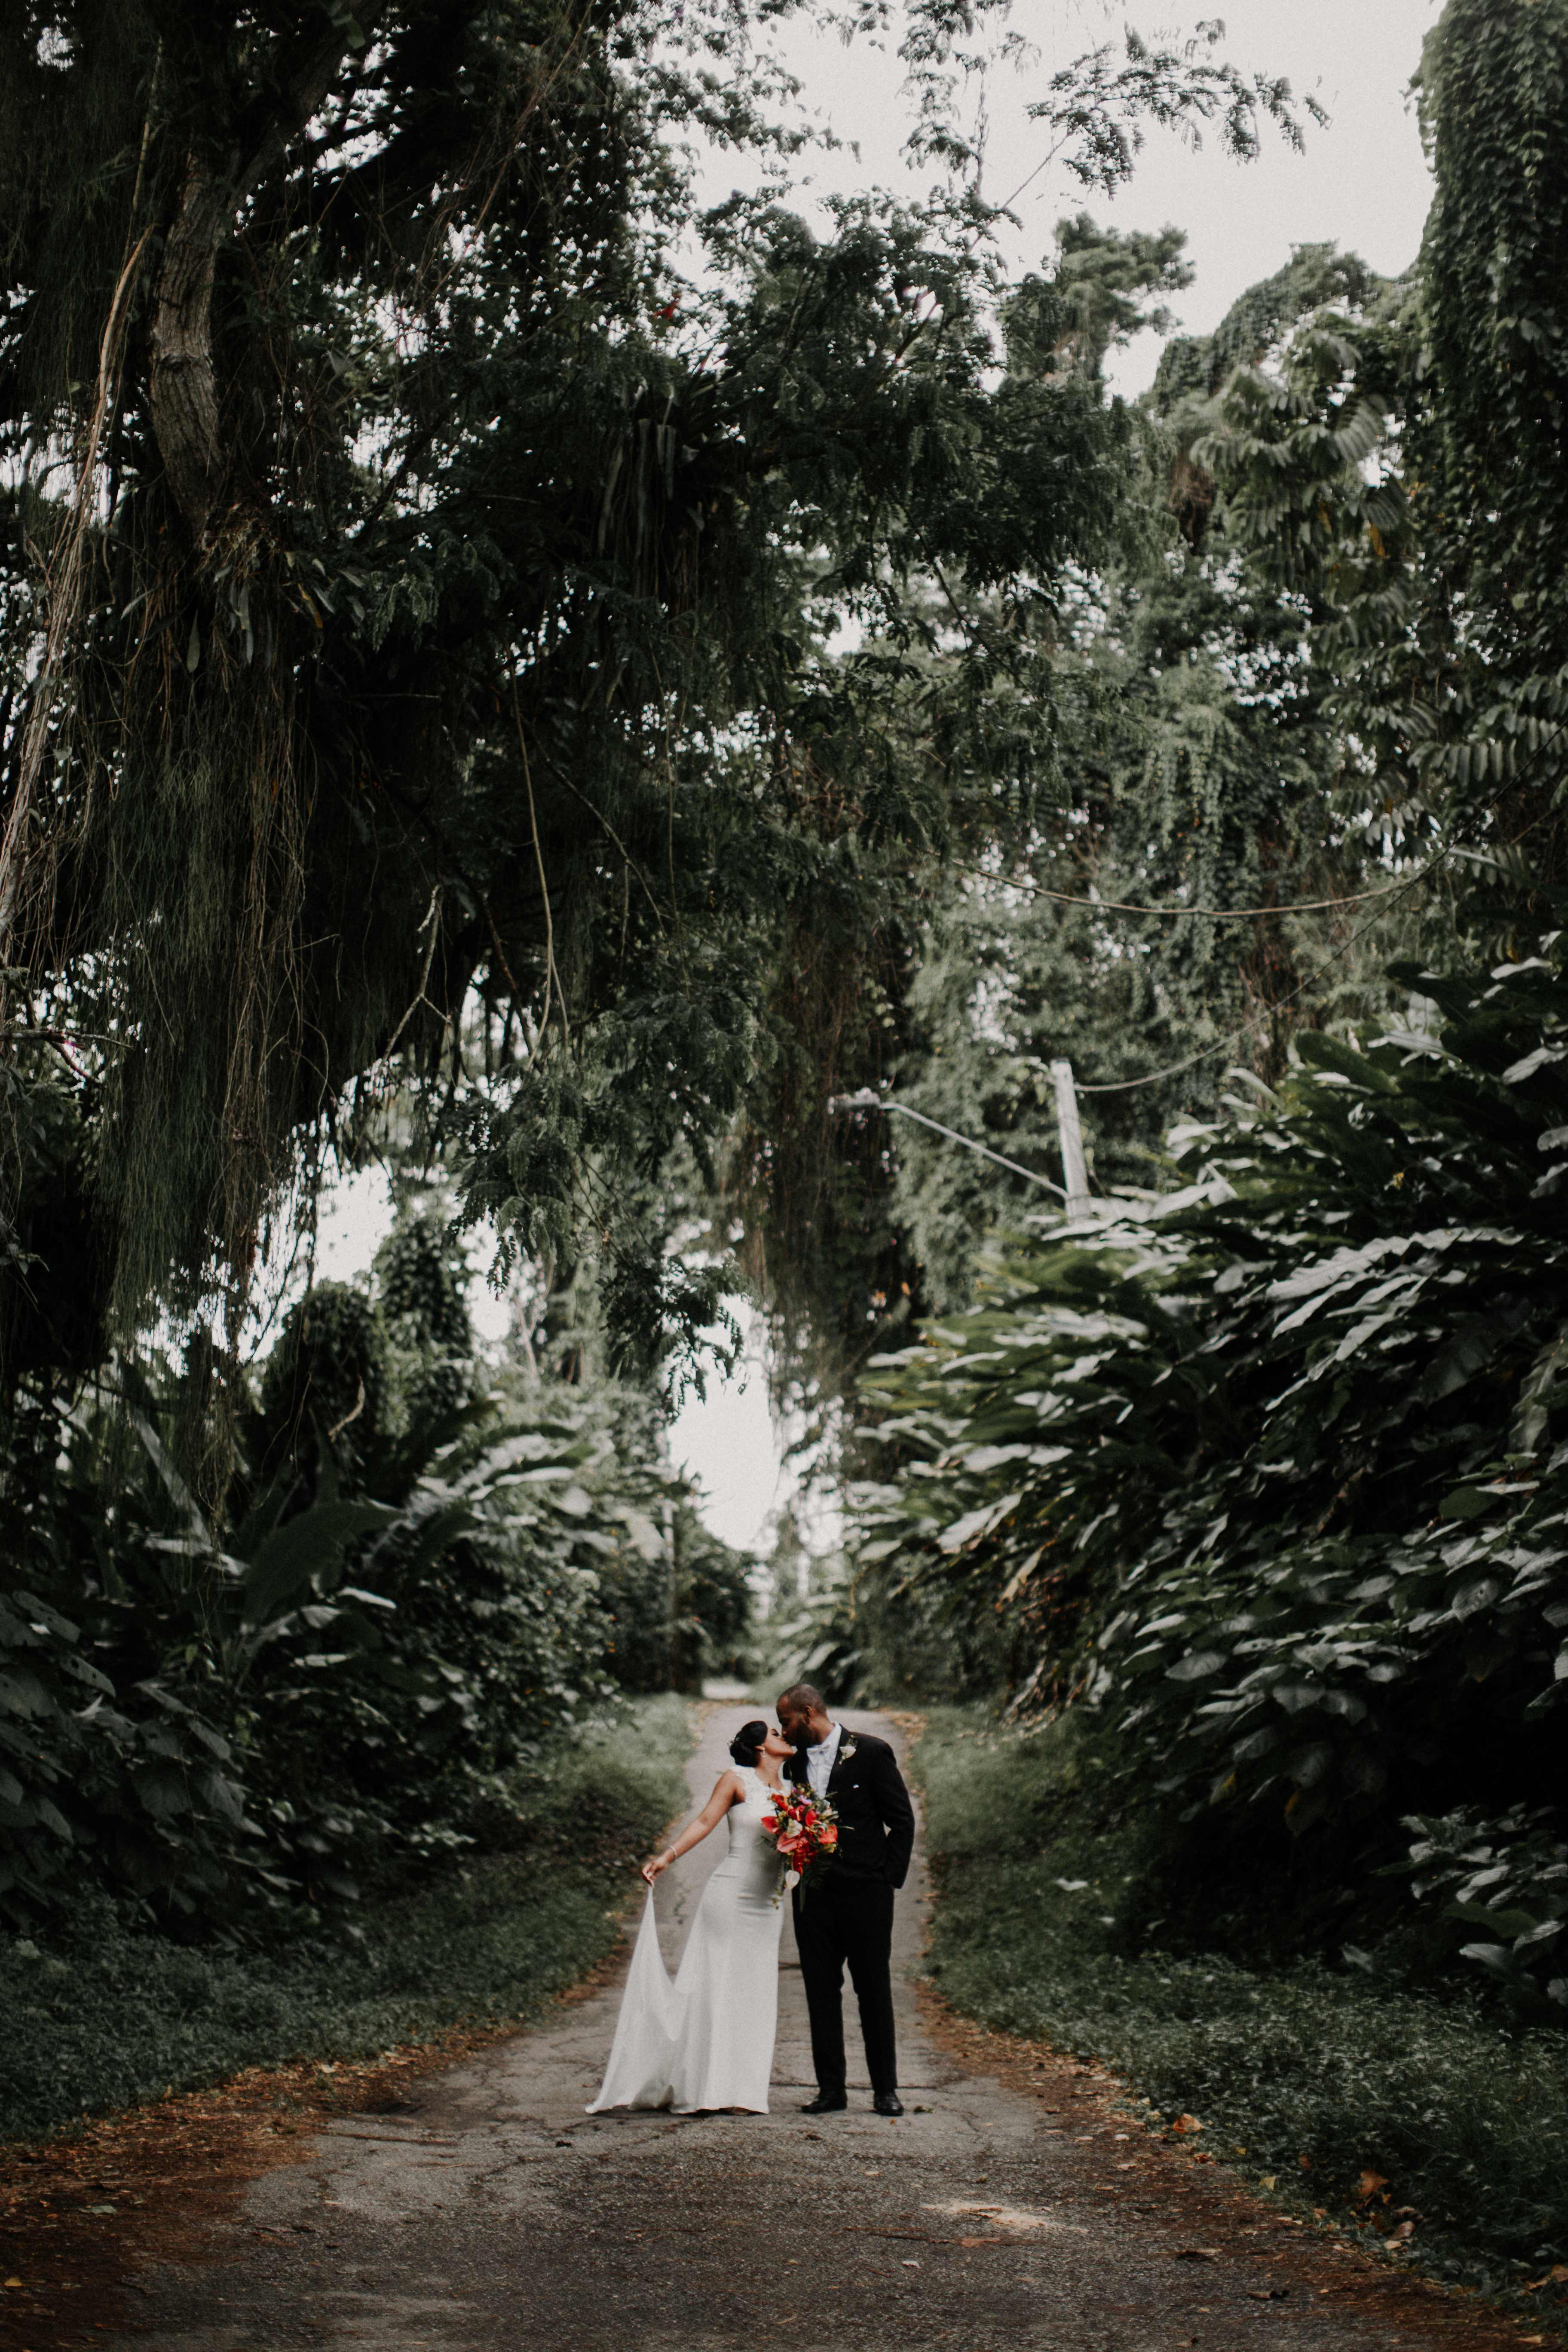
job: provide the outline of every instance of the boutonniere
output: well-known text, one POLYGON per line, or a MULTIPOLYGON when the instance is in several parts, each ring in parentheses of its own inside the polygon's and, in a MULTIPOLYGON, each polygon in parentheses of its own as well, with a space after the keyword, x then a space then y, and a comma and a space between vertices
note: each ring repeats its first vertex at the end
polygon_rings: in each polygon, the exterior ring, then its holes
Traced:
POLYGON ((838 1760, 840 1764, 846 1763, 853 1759, 858 1752, 857 1745, 852 1741, 841 1745, 838 1753, 838 1760))

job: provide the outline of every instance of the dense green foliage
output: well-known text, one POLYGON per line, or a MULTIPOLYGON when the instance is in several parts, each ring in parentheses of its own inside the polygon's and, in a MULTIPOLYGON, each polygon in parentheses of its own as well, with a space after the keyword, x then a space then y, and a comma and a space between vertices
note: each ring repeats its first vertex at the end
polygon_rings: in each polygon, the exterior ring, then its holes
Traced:
MULTIPOLYGON (((1091 1179, 1099 1188, 1163 1181, 1159 1139, 1172 1118, 1213 1110, 1227 1057, 1277 1078, 1295 1029, 1386 1013, 1392 999, 1381 966, 1404 935, 1418 945, 1431 893, 1394 886, 1369 852, 1359 757, 1335 698, 1342 685, 1320 647, 1320 605, 1260 539, 1250 475, 1279 453, 1243 442, 1258 414, 1321 402, 1324 367, 1337 379, 1345 348, 1321 322, 1327 305, 1386 306, 1396 295, 1352 257, 1306 247, 1273 279, 1244 295, 1211 337, 1174 342, 1163 360, 1128 474, 1128 503, 1144 525, 1063 604, 1055 654, 1051 793, 1005 842, 972 830, 957 839, 912 965, 893 982, 900 1013, 861 1076, 890 1076, 899 1099, 1060 1183, 1052 1060, 1068 1058, 1079 1085, 1091 1179), (1289 346, 1279 373, 1245 364, 1272 341, 1289 346)), ((921 1306, 967 1304, 988 1239, 1040 1201, 1038 1188, 901 1122, 885 1139, 875 1118, 864 1124, 894 1160, 889 1212, 910 1240, 896 1275, 921 1306)), ((1179 245, 1097 232, 1083 219, 1061 225, 1058 285, 1086 284, 1104 321, 1072 342, 1073 363, 1093 372, 1110 331, 1161 320, 1133 304, 1184 281, 1179 245)), ((1321 437, 1309 499, 1375 518, 1397 540, 1398 499, 1361 473, 1384 433, 1381 413, 1357 414, 1321 437)), ((900 1295, 885 1260, 866 1266, 865 1291, 900 1295)))
MULTIPOLYGON (((1376 1022, 1392 1010, 1379 967, 1397 954, 1436 965, 1530 952, 1561 881, 1562 692, 1568 659, 1557 546, 1562 455, 1554 405, 1563 319, 1552 273, 1567 172, 1561 111, 1568 21, 1561 5, 1495 7, 1455 0, 1430 38, 1419 81, 1436 192, 1419 263, 1400 283, 1382 281, 1353 257, 1310 247, 1238 301, 1213 336, 1172 341, 1145 407, 1161 430, 1146 458, 1176 541, 1101 564, 1065 618, 1054 720, 1062 814, 1001 854, 970 851, 970 873, 936 902, 893 1075, 906 1100, 1057 1178, 1048 1061, 1068 1055, 1080 1080, 1091 1169, 1102 1186, 1156 1181, 1159 1138, 1173 1118, 1212 1114, 1226 1057, 1277 1080, 1293 1029, 1376 1022)), ((980 1239, 1024 1209, 1030 1188, 900 1127, 895 1213, 915 1238, 925 1303, 945 1309, 972 1297, 980 1239)))
POLYGON ((353 1899, 368 1885, 407 1879, 451 1850, 505 1851, 530 1835, 510 1777, 564 1729, 614 1706, 617 1692, 666 1687, 732 1664, 750 1602, 742 1563, 700 1527, 687 1486, 661 1456, 651 1401, 611 1385, 545 1383, 513 1374, 477 1389, 467 1314, 437 1230, 416 1220, 383 1248, 376 1295, 319 1285, 289 1314, 241 1423, 237 1522, 220 1545, 174 1470, 155 1423, 178 1411, 178 1397, 139 1389, 130 1437, 113 1414, 41 1399, 14 1415, 7 1473, 16 1497, 0 1651, 7 1714, 0 1727, 0 1906, 27 1927, 100 1888, 170 1923, 256 1933, 258 1916, 353 1899))
POLYGON ((1381 286, 1353 268, 1323 278, 1317 311, 1292 340, 1271 289, 1257 289, 1254 350, 1227 347, 1207 376, 1179 346, 1169 354, 1169 390, 1211 396, 1192 420, 1193 492, 1212 502, 1262 576, 1300 602, 1304 681, 1322 697, 1344 744, 1339 782, 1346 808, 1394 849, 1421 856, 1439 839, 1467 846, 1469 885, 1448 917, 1472 951, 1524 941, 1552 915, 1536 890, 1563 880, 1560 814, 1568 633, 1557 557, 1564 464, 1555 409, 1564 317, 1553 264, 1568 180, 1561 105, 1568 24, 1561 1, 1494 8, 1485 0, 1451 0, 1427 41, 1418 79, 1422 124, 1434 172, 1434 199, 1417 266, 1398 287, 1381 286))
POLYGON ((1426 579, 1445 585, 1443 635, 1429 622, 1423 654, 1441 645, 1440 696, 1451 711, 1439 772, 1461 804, 1480 804, 1502 784, 1515 803, 1504 834, 1522 845, 1536 877, 1555 873, 1561 856, 1555 787, 1563 772, 1564 660, 1568 625, 1558 553, 1568 478, 1557 412, 1565 320, 1561 282, 1551 260, 1568 226, 1568 154, 1562 131, 1568 16, 1561 5, 1495 12, 1476 0, 1452 0, 1426 46, 1420 102, 1436 173, 1436 195, 1424 242, 1422 320, 1432 388, 1411 453, 1426 579))
POLYGON ((0 2136, 34 2135, 78 2116, 213 2083, 247 2065, 270 2066, 299 2057, 342 2058, 432 2038, 451 2023, 496 2024, 530 2017, 605 1953, 630 1871, 686 1798, 679 1766, 688 1734, 680 1702, 641 1702, 616 1733, 587 1739, 515 1778, 512 1790, 528 1831, 518 1853, 458 1863, 431 1887, 375 1902, 363 1912, 356 1937, 307 1934, 269 1951, 182 1946, 129 1929, 110 1904, 86 1902, 55 1927, 0 1946, 0 1993, 7 2025, 0 2063, 0 2136))
POLYGON ((915 1754, 939 1889, 930 1964, 944 1997, 991 2024, 1111 2063, 1142 2098, 1141 2116, 1152 2130, 1187 2113, 1204 2125, 1201 2145, 1301 2212, 1327 2210, 1332 2230, 1384 2233, 1415 2216, 1415 2237, 1401 2251, 1427 2274, 1506 2294, 1564 2259, 1563 2198, 1568 2183, 1568 2055, 1561 2035, 1500 2020, 1464 1988, 1416 1993, 1304 1960, 1280 1965, 1176 1948, 1138 1906, 1156 1827, 1107 1778, 1068 1722, 1002 1734, 971 1713, 937 1709, 915 1754), (1382 2177, 1371 2198, 1361 2193, 1363 2170, 1382 2177))
POLYGON ((1568 997, 1553 965, 1541 959, 1468 983, 1415 974, 1434 1023, 1353 1050, 1321 1034, 1301 1037, 1302 1068, 1281 1090, 1184 1139, 1187 1189, 1078 1228, 1058 1224, 998 1276, 993 1301, 928 1331, 924 1345, 875 1376, 888 1416, 879 1435, 915 1457, 897 1485, 862 1496, 867 1562, 894 1557, 905 1583, 961 1615, 1013 1611, 1033 1663, 1023 1696, 1077 1699, 1114 1726, 1121 1760, 1187 1821, 1204 1815, 1209 1874, 1279 1907, 1280 1935, 1336 1945, 1352 1889, 1410 1843, 1402 1821, 1468 1814, 1454 1847, 1534 1840, 1510 1880, 1499 1864, 1468 1917, 1492 1929, 1477 1950, 1509 1982, 1568 2003, 1562 1938, 1568 1914, 1565 1856, 1515 1809, 1561 1806, 1568 1546, 1558 1376, 1568 1287, 1554 1151, 1568 1130, 1559 1063, 1568 997))

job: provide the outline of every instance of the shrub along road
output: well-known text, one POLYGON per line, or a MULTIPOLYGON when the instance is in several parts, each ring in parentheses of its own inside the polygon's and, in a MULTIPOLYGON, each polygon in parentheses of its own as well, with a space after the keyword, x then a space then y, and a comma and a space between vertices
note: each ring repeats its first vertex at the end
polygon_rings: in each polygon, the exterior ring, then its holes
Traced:
MULTIPOLYGON (((1476 2352, 1541 2338, 1405 2279, 1391 2263, 1334 2248, 1264 2207, 1184 2143, 1157 2146, 1119 2116, 1112 2079, 1016 2040, 966 2029, 910 1981, 924 1931, 925 1884, 917 1866, 900 1905, 897 1976, 906 2117, 877 2119, 862 2075, 847 2115, 813 2121, 797 2111, 810 2089, 804 2001, 786 1927, 773 2112, 764 2118, 585 2115, 614 2031, 619 1972, 537 2029, 424 2074, 366 2071, 362 2110, 323 2116, 316 2137, 270 2142, 247 2187, 189 2165, 184 2194, 199 2199, 184 2244, 142 2228, 128 2201, 79 2225, 72 2244, 113 2252, 124 2289, 110 2304, 58 2274, 47 2301, 29 2292, 24 2237, 1 2324, 18 2352, 87 2342, 173 2352, 257 2352, 289 2344, 445 2347, 466 2352, 547 2339, 568 2351, 633 2345, 690 2352, 751 2345, 771 2329, 804 2347, 1101 2347, 1115 2352, 1196 2346, 1343 2352, 1443 2345, 1476 2352)), ((719 1843, 712 1840, 660 1883, 667 1951, 676 1951, 719 1843)), ((695 1798, 710 1788, 736 1710, 712 1708, 688 1773, 695 1798)), ((91 2202, 85 2179, 61 2202, 91 2202)), ((897 1735, 885 1717, 847 1718, 897 1735)))

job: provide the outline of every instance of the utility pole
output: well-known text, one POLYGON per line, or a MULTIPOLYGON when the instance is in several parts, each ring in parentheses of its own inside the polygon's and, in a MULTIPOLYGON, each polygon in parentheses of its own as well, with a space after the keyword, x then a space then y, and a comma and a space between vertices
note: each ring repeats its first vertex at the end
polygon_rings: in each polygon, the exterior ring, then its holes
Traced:
POLYGON ((1069 1059, 1054 1059, 1050 1066, 1056 1091, 1060 1142, 1067 1192, 1066 1213, 1070 1220, 1086 1220, 1092 1213, 1072 1067, 1069 1059))

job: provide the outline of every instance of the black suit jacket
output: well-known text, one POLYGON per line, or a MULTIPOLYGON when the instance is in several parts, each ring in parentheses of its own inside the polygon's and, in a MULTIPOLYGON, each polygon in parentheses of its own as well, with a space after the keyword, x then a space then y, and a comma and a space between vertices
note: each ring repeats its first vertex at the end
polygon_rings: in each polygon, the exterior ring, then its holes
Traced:
MULTIPOLYGON (((901 1886, 907 1877, 914 1834, 914 1811, 889 1744, 871 1735, 844 1728, 826 1793, 838 1817, 837 1863, 848 1872, 882 1879, 894 1887, 901 1886)), ((798 1786, 810 1786, 805 1753, 798 1748, 784 1768, 784 1778, 798 1786)))

